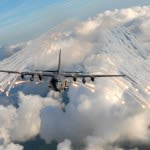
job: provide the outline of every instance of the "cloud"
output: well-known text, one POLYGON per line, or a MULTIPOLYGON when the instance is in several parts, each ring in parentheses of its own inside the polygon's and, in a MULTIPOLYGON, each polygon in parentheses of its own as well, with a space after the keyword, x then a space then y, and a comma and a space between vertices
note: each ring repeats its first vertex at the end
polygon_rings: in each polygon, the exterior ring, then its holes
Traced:
MULTIPOLYGON (((30 41, 27 45, 10 57, 0 62, 0 68, 11 70, 19 70, 55 68, 57 67, 58 49, 62 48, 62 69, 81 70, 89 72, 98 72, 102 74, 127 74, 128 78, 107 78, 96 79, 96 83, 92 83, 87 79, 88 83, 84 86, 78 79, 77 86, 71 85, 67 94, 70 101, 64 108, 63 100, 58 95, 54 96, 54 92, 47 93, 46 97, 42 97, 37 94, 36 89, 32 89, 32 95, 20 93, 18 99, 18 108, 11 105, 0 105, 0 122, 3 122, 0 126, 0 137, 1 145, 9 145, 9 143, 16 141, 26 141, 31 139, 38 135, 48 143, 50 143, 54 140, 59 141, 58 150, 71 149, 75 147, 82 148, 87 150, 91 149, 112 150, 124 150, 123 144, 127 141, 133 142, 136 150, 139 144, 148 144, 150 141, 149 124, 150 126, 149 111, 149 99, 150 89, 149 84, 150 80, 149 75, 149 57, 150 53, 149 49, 149 30, 148 32, 150 6, 145 6, 104 12, 84 22, 68 22, 54 28, 49 31, 37 39, 30 41)), ((16 75, 10 75, 2 74, 0 78, 1 88, 9 92, 16 79, 16 75), (13 84, 8 85, 9 82, 13 84)), ((42 91, 39 87, 39 93, 42 91)))
MULTIPOLYGON (((0 123, 1 121, 0 130, 0 141, 2 145, 6 145, 13 141, 22 142, 33 138, 37 135, 39 134, 40 128, 40 123, 41 121, 40 116, 40 112, 42 108, 50 105, 54 107, 63 107, 58 103, 60 102, 56 101, 49 97, 46 97, 45 100, 39 96, 27 96, 22 93, 20 93, 19 96, 19 107, 17 108, 11 105, 9 105, 6 107, 5 107, 1 105, 0 108, 0 113, 1 111, 0 118, 0 123)), ((21 149, 21 146, 17 149, 17 145, 16 148, 17 150, 20 149, 21 149)), ((14 145, 8 145, 8 147, 12 146, 14 145)), ((15 149, 15 144, 14 147, 15 149)))
POLYGON ((2 60, 11 56, 25 47, 28 43, 18 43, 20 44, 16 44, 8 46, 4 46, 0 47, 0 53, 1 51, 0 60, 2 60))
POLYGON ((9 145, 2 147, 4 146, 0 146, 0 150, 23 150, 23 147, 21 145, 10 143, 9 145))
MULTIPOLYGON (((127 107, 121 104, 122 103, 115 102, 115 98, 116 92, 111 96, 108 101, 103 93, 105 93, 105 90, 103 90, 97 94, 88 94, 89 92, 85 89, 80 88, 77 93, 74 91, 70 91, 70 93, 75 93, 76 97, 70 97, 70 103, 66 107, 65 113, 58 109, 48 107, 42 110, 41 115, 42 122, 41 125, 41 136, 49 143, 54 139, 60 141, 67 138, 76 143, 82 143, 90 134, 92 138, 100 139, 98 144, 100 145, 104 143, 99 143, 102 141, 104 141, 106 145, 108 143, 113 143, 117 141, 133 140, 135 142, 139 141, 142 142, 149 142, 149 123, 148 115, 150 112, 141 110, 137 115, 136 110, 132 110, 129 104, 127 107), (114 103, 113 101, 114 98, 114 103)), ((71 90, 76 90, 75 88, 71 90)))
POLYGON ((150 138, 149 123, 150 123, 149 121, 149 117, 150 111, 146 111, 139 113, 134 116, 131 119, 131 117, 127 120, 125 121, 127 122, 123 122, 123 129, 124 131, 122 132, 124 137, 125 137, 129 140, 134 141, 132 142, 137 141, 145 143, 149 143, 150 138))
POLYGON ((65 140, 61 143, 58 144, 57 149, 58 150, 72 150, 71 146, 71 142, 70 141, 66 139, 67 140, 65 140))

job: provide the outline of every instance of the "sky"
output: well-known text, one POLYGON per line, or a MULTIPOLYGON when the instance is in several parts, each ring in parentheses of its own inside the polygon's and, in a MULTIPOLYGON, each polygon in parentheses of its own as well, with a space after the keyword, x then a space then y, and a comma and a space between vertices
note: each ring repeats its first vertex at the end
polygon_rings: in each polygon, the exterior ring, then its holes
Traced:
POLYGON ((85 0, 42 0, 44 1, 38 0, 12 0, 14 1, 6 0, 1 0, 0 3, 0 46, 6 44, 12 44, 33 39, 37 37, 51 28, 58 24, 70 19, 84 20, 91 16, 93 16, 98 13, 102 12, 106 10, 110 10, 135 6, 149 5, 150 4, 149 0, 125 0, 127 1, 115 0, 112 1, 108 0, 103 1, 101 0, 91 0, 93 1, 85 0))

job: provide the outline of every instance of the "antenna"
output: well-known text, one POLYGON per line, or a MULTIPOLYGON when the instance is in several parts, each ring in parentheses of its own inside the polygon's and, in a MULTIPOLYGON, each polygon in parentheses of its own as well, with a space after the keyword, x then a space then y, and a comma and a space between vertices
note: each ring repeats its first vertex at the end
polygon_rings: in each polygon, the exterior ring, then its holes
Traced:
POLYGON ((59 73, 60 72, 61 62, 61 49, 59 50, 59 54, 58 67, 57 72, 59 73))

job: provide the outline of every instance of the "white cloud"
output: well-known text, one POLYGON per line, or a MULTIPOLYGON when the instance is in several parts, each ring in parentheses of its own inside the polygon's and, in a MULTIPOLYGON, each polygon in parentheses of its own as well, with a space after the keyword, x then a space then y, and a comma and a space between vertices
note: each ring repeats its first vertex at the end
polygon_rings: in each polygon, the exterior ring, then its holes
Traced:
POLYGON ((127 137, 127 139, 130 139, 132 141, 137 141, 145 143, 149 143, 150 137, 149 125, 150 125, 149 119, 150 119, 149 117, 150 111, 146 111, 139 113, 134 116, 129 118, 129 119, 122 123, 123 129, 124 131, 123 136, 127 137))
POLYGON ((66 139, 67 140, 65 140, 61 143, 58 144, 57 149, 58 150, 72 150, 71 146, 71 142, 70 141, 66 139))
MULTIPOLYGON (((16 147, 16 150, 19 150, 23 148, 21 146, 15 146, 17 145, 11 144, 9 145, 10 142, 16 141, 21 142, 29 140, 39 134, 40 130, 40 125, 41 121, 40 116, 40 112, 43 107, 49 106, 58 107, 62 107, 59 102, 49 97, 44 98, 44 99, 39 96, 35 96, 29 95, 27 96, 22 93, 20 93, 19 98, 20 102, 19 103, 19 108, 15 108, 14 106, 9 105, 6 107, 5 107, 1 105, 0 108, 0 123, 1 121, 0 128, 0 144, 2 145, 6 145, 6 150, 10 148, 11 147, 16 147)), ((3 146, 0 147, 3 148, 3 146)))
POLYGON ((10 143, 9 145, 5 146, 0 146, 0 150, 23 150, 23 146, 22 146, 18 144, 16 144, 10 143))

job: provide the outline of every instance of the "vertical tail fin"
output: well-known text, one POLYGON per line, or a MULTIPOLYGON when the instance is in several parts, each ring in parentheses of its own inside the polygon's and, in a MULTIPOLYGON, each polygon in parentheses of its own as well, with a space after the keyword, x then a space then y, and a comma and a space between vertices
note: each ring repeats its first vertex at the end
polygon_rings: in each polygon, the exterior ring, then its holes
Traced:
POLYGON ((58 70, 57 68, 58 74, 60 72, 61 62, 61 50, 60 48, 59 55, 58 66, 58 70))

